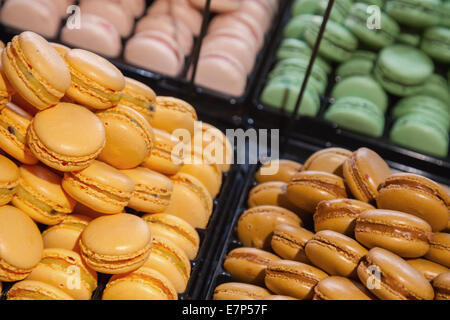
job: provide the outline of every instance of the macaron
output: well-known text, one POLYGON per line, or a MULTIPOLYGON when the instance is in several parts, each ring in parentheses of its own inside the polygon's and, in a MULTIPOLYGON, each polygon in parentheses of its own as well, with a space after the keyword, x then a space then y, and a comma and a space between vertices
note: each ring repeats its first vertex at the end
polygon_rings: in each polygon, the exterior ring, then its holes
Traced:
POLYGON ((118 275, 114 275, 108 282, 102 296, 102 300, 177 300, 178 296, 176 291, 169 279, 159 272, 151 268, 143 267, 130 273, 118 275))
POLYGON ((285 295, 304 300, 312 299, 314 294, 314 288, 320 281, 328 276, 326 273, 317 268, 300 262, 285 260, 281 260, 277 261, 274 261, 269 264, 266 270, 265 283, 267 288, 278 295, 285 295))
POLYGON ((89 300, 97 286, 97 276, 96 272, 88 268, 81 258, 80 255, 70 250, 52 248, 54 249, 44 249, 40 263, 36 266, 26 280, 40 281, 60 289, 70 296, 77 300, 89 300), (79 275, 78 279, 73 275, 79 275))
POLYGON ((158 96, 156 100, 156 111, 153 119, 151 125, 155 128, 171 133, 178 129, 185 129, 192 135, 194 132, 194 123, 198 118, 194 107, 187 102, 173 97, 158 96))
POLYGON ((391 170, 385 161, 375 152, 367 148, 361 148, 353 153, 353 155, 344 162, 343 170, 345 179, 349 189, 355 198, 361 201, 370 203, 374 201, 378 194, 378 187, 387 177, 391 175, 391 170))
POLYGON ((164 237, 152 235, 152 246, 149 257, 145 262, 144 266, 151 268, 159 272, 169 279, 178 293, 183 293, 186 289, 190 277, 191 267, 189 260, 184 252, 180 247, 170 240, 164 237))
POLYGON ((64 216, 63 221, 56 225, 51 226, 42 232, 42 236, 44 244, 44 248, 59 248, 63 249, 70 250, 77 252, 79 251, 78 242, 80 236, 82 232, 92 219, 90 217, 77 214, 72 214, 64 216))
POLYGON ((0 259, 2 266, 0 270, 0 281, 5 281, 10 282, 22 280, 26 277, 39 262, 43 251, 43 243, 41 235, 37 226, 30 217, 20 210, 11 206, 2 206, 0 209, 0 241, 2 244, 2 250, 0 254, 0 259))
POLYGON ((423 85, 421 89, 422 94, 439 99, 445 103, 450 100, 450 92, 448 88, 448 83, 446 78, 441 75, 437 74, 432 74, 423 85))
POLYGON ((450 269, 450 233, 433 233, 430 240, 430 250, 426 253, 425 258, 432 261, 440 264, 450 269))
POLYGON ((19 170, 16 164, 7 158, 0 154, 0 205, 3 206, 11 201, 16 191, 16 187, 18 186, 20 177, 19 170))
POLYGON ((427 222, 415 216, 401 212, 389 210, 376 209, 378 210, 369 210, 362 213, 356 218, 355 233, 355 238, 366 247, 370 248, 377 247, 384 248, 402 257, 411 258, 415 258, 420 257, 426 254, 430 248, 429 239, 431 235, 431 227, 427 222))
POLYGON ((336 102, 329 107, 324 116, 325 119, 336 124, 342 128, 373 137, 381 137, 384 131, 385 121, 384 115, 379 106, 367 99, 354 96, 345 96, 336 100, 336 102))
POLYGON ((283 37, 286 39, 292 39, 290 38, 296 39, 305 40, 305 32, 307 28, 312 22, 313 20, 317 19, 315 15, 311 14, 300 14, 290 19, 284 28, 283 33, 283 37))
POLYGON ((445 27, 432 27, 424 31, 423 38, 421 45, 421 49, 427 54, 434 59, 443 63, 450 63, 450 29, 445 27))
POLYGON ((89 110, 81 106, 68 103, 61 103, 51 109, 45 110, 37 114, 31 122, 27 136, 27 142, 32 153, 42 162, 50 167, 63 172, 81 170, 89 166, 100 153, 105 144, 105 129, 101 121, 89 110))
POLYGON ((344 62, 339 65, 336 70, 336 76, 342 79, 347 77, 360 76, 367 76, 371 75, 373 69, 376 62, 370 59, 353 57, 351 59, 344 62))
POLYGON ((397 37, 397 43, 409 45, 414 47, 418 47, 420 45, 421 39, 421 35, 414 32, 409 31, 400 29, 401 30, 397 37))
POLYGON ((274 252, 283 259, 302 262, 305 263, 309 263, 309 260, 306 255, 305 250, 305 246, 308 241, 313 238, 314 234, 308 230, 303 228, 287 224, 280 224, 275 227, 271 239, 271 247, 274 252))
POLYGON ((9 290, 7 294, 7 300, 71 300, 75 300, 73 298, 62 290, 49 284, 40 281, 26 280, 19 282, 15 283, 9 290))
POLYGON ((39 165, 30 166, 24 165, 19 168, 20 174, 20 180, 15 194, 12 200, 13 205, 22 210, 34 220, 41 223, 49 225, 54 225, 63 221, 65 215, 70 214, 74 209, 76 202, 65 192, 61 186, 61 177, 50 170, 46 167, 39 165))
POLYGON ((71 82, 69 70, 63 59, 53 47, 42 37, 32 32, 27 31, 15 36, 12 40, 2 52, 2 65, 4 73, 12 87, 29 103, 40 110, 56 105, 69 89, 71 82))
POLYGON ((148 224, 153 235, 166 238, 168 239, 180 247, 185 253, 190 260, 194 260, 196 258, 199 248, 200 240, 198 232, 188 223, 182 219, 172 215, 161 213, 155 214, 148 214, 142 217, 148 224))
POLYGON ((79 242, 81 255, 83 259, 89 267, 98 272, 109 274, 121 274, 133 271, 137 269, 143 265, 149 256, 152 245, 152 238, 150 230, 145 221, 136 216, 128 214, 119 214, 97 218, 89 223, 82 233, 79 242))
MULTIPOLYGON (((304 14, 315 14, 323 16, 324 15, 329 1, 327 0, 321 0, 317 1, 311 0, 298 0, 294 2, 291 14, 293 17, 304 14)), ((330 19, 338 23, 342 23, 348 14, 351 7, 352 1, 346 0, 340 0, 335 2, 330 13, 330 19)))
POLYGON ((450 198, 446 191, 438 184, 431 180, 422 176, 406 173, 397 173, 388 177, 379 187, 379 193, 377 197, 377 206, 381 209, 387 209, 399 211, 414 215, 428 222, 434 231, 440 231, 445 229, 448 223, 450 203, 450 198))
POLYGON ((272 294, 269 291, 262 287, 254 285, 242 283, 234 282, 230 282, 221 284, 214 289, 213 300, 260 300, 272 294))
POLYGON ((329 200, 343 198, 347 198, 346 188, 344 184, 344 180, 340 177, 326 172, 314 171, 303 171, 296 174, 288 184, 286 190, 286 194, 289 201, 300 208, 312 214, 315 210, 318 203, 323 200, 329 200))
POLYGON ((53 47, 60 55, 60 56, 64 58, 65 54, 71 50, 70 48, 62 44, 54 42, 49 43, 53 46, 53 47))
POLYGON ((99 212, 107 214, 114 214, 123 212, 124 207, 127 206, 133 194, 135 188, 133 180, 123 173, 109 165, 99 161, 95 160, 89 167, 83 170, 74 172, 66 173, 62 182, 62 186, 67 193, 74 199, 88 207, 99 212))
POLYGON ((121 97, 120 104, 127 106, 132 108, 138 112, 151 124, 156 108, 156 95, 154 91, 150 87, 143 83, 127 77, 125 77, 125 82, 126 84, 121 97))
POLYGON ((360 281, 375 295, 380 299, 389 300, 432 300, 434 296, 433 288, 426 278, 417 270, 396 254, 381 248, 372 248, 360 263, 357 270, 360 281))
POLYGON ((436 277, 433 281, 433 287, 435 291, 435 299, 438 300, 450 300, 450 296, 449 292, 450 288, 450 272, 446 272, 436 277))
POLYGON ((438 276, 443 273, 449 272, 450 270, 447 268, 437 263, 435 263, 425 259, 410 259, 412 260, 407 260, 408 263, 423 274, 427 280, 431 281, 438 276))
POLYGON ((338 276, 331 276, 321 280, 314 288, 314 295, 313 300, 361 300, 359 301, 368 300, 374 300, 373 295, 360 283, 350 279, 338 276))
POLYGON ((438 11, 439 11, 441 2, 438 0, 405 0, 407 1, 399 0, 388 0, 385 4, 385 10, 389 15, 400 23, 413 27, 420 28, 435 25, 439 22, 440 17, 438 11))
POLYGON ((265 271, 270 262, 280 260, 279 257, 269 252, 254 248, 241 247, 231 250, 227 255, 224 262, 224 267, 227 272, 229 272, 234 280, 257 285, 264 285, 265 271))
POLYGON ((251 189, 248 198, 248 207, 251 208, 257 206, 266 205, 270 205, 275 206, 279 205, 279 198, 281 194, 285 192, 285 189, 288 183, 276 181, 271 182, 265 182, 258 185, 251 189))
POLYGON ((209 192, 203 184, 196 178, 188 174, 180 172, 170 178, 174 185, 172 195, 171 202, 164 212, 165 213, 177 216, 183 219, 195 228, 199 228, 203 229, 207 227, 213 208, 212 198, 209 192), (189 202, 189 206, 185 205, 189 202))
POLYGON ((313 217, 314 219, 314 230, 317 232, 324 230, 328 230, 335 231, 350 237, 354 237, 354 230, 356 222, 356 218, 362 213, 366 211, 376 209, 372 205, 358 200, 350 199, 336 199, 332 200, 328 200, 322 201, 318 204, 313 217))
POLYGON ((305 162, 301 170, 302 171, 318 171, 331 173, 343 177, 342 168, 343 162, 351 156, 352 152, 346 149, 340 148, 327 148, 316 152, 311 155, 305 162))
POLYGON ((301 170, 302 164, 295 161, 284 159, 275 159, 262 164, 255 175, 255 179, 258 183, 262 183, 272 181, 289 182, 294 175, 301 170))
POLYGON ((258 206, 247 210, 240 216, 237 225, 237 233, 240 241, 247 247, 252 247, 260 249, 269 249, 271 244, 271 239, 273 231, 278 224, 288 224, 296 227, 300 227, 302 223, 301 219, 294 213, 284 208, 273 206, 258 206))
MULTIPOLYGON (((210 10, 213 12, 221 13, 225 12, 234 11, 240 9, 241 6, 244 1, 240 0, 213 0, 211 1, 210 2, 210 10)), ((190 0, 190 3, 195 7, 201 10, 204 10, 207 2, 206 0, 190 0)))
POLYGON ((292 297, 280 295, 272 295, 265 297, 262 299, 260 300, 299 300, 297 299, 292 297))
MULTIPOLYGON (((14 91, 9 84, 9 83, 6 78, 7 77, 3 75, 2 67, 0 62, 0 112, 11 100, 12 96, 14 93, 14 91)), ((0 51, 3 51, 3 48, 0 48, 0 51)))
POLYGON ((130 169, 135 168, 141 164, 150 154, 153 144, 154 137, 152 128, 146 119, 140 113, 129 107, 123 105, 119 105, 101 112, 97 113, 98 118, 101 120, 105 128, 106 140, 106 144, 97 158, 119 169, 130 169))
POLYGON ((94 53, 80 49, 74 49, 65 54, 65 60, 70 70, 72 80, 72 84, 67 92, 67 96, 76 102, 93 109, 105 109, 113 107, 118 104, 122 97, 122 92, 125 87, 125 79, 121 72, 111 63, 107 60, 94 53))

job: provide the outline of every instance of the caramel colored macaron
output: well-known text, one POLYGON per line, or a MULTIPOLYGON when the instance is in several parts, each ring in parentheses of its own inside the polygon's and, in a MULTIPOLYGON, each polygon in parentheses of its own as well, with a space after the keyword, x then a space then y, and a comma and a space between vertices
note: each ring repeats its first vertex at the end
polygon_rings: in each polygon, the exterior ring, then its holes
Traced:
POLYGON ((73 298, 62 290, 56 287, 46 283, 39 281, 29 280, 25 280, 20 282, 15 283, 9 290, 7 294, 7 300, 68 300, 75 300, 73 298))
POLYGON ((308 259, 316 266, 326 271, 328 274, 346 277, 356 277, 356 269, 360 261, 365 254, 367 254, 367 250, 356 241, 353 239, 335 231, 328 230, 324 230, 316 233, 313 238, 306 243, 305 250, 308 259))
POLYGON ((40 110, 56 105, 65 94, 69 88, 71 83, 70 72, 62 57, 58 53, 43 37, 32 32, 24 32, 19 35, 14 37, 12 40, 2 52, 2 64, 4 72, 11 86, 29 103, 40 110))
POLYGON ((148 214, 142 217, 150 227, 152 234, 153 235, 167 238, 180 247, 186 254, 190 260, 194 260, 198 254, 200 240, 198 232, 188 223, 182 219, 172 215, 161 213, 155 214, 148 214))
POLYGON ((188 174, 181 172, 171 177, 171 179, 174 185, 170 204, 166 209, 164 213, 175 215, 183 219, 195 228, 204 228, 208 225, 209 219, 212 213, 213 205, 212 199, 210 194, 204 185, 196 178, 188 174))
POLYGON ((323 230, 332 230, 352 237, 354 234, 354 229, 356 222, 356 218, 364 211, 375 209, 372 205, 358 200, 350 199, 337 199, 333 200, 328 200, 320 202, 317 207, 313 217, 314 219, 314 228, 316 232, 323 230))
POLYGON ((387 209, 399 211, 414 215, 428 222, 434 231, 440 231, 446 228, 449 220, 450 201, 450 197, 440 185, 427 178, 418 175, 406 173, 398 173, 390 176, 379 186, 377 201, 378 208, 383 209, 387 209))
POLYGON ((19 183, 19 170, 16 164, 4 156, 0 155, 0 206, 3 206, 11 201, 16 191, 16 188, 19 183))
POLYGON ((96 271, 109 274, 119 274, 133 271, 142 266, 148 258, 152 244, 151 232, 144 220, 136 216, 128 214, 118 214, 98 218, 89 223, 82 233, 79 243, 82 257, 88 266, 96 271))
POLYGON ((321 171, 331 173, 343 177, 343 171, 342 167, 345 160, 352 156, 352 152, 348 150, 340 148, 328 148, 319 151, 310 156, 305 162, 303 166, 302 171, 321 171))
POLYGON ((154 114, 156 110, 156 96, 155 92, 151 88, 144 84, 131 78, 125 77, 125 86, 120 103, 121 104, 132 108, 138 112, 151 124, 154 114))
POLYGON ((423 274, 427 280, 431 281, 439 275, 450 271, 449 269, 437 263, 424 259, 410 259, 412 260, 407 260, 408 263, 423 274))
POLYGON ((434 279, 432 284, 435 291, 435 299, 438 300, 450 300, 450 272, 446 272, 446 273, 441 274, 434 279))
POLYGON ((279 257, 271 253, 259 249, 242 247, 243 248, 237 248, 229 252, 225 259, 224 266, 225 270, 230 273, 234 280, 247 283, 264 285, 265 271, 270 262, 273 261, 280 260, 279 257))
POLYGON ((153 144, 154 138, 152 128, 146 119, 139 113, 130 107, 120 105, 98 113, 96 114, 102 122, 105 128, 106 138, 106 144, 102 151, 99 155, 98 159, 103 161, 119 169, 131 169, 136 167, 142 163, 150 154, 153 144))
POLYGON ((142 267, 137 270, 127 274, 115 275, 109 280, 103 293, 102 300, 177 300, 178 296, 176 291, 169 279, 159 272, 153 269, 145 267, 142 267))
POLYGON ((366 148, 361 148, 353 153, 353 155, 344 162, 343 169, 344 177, 350 190, 355 198, 362 201, 371 203, 374 202, 378 194, 378 186, 385 181, 387 177, 391 175, 391 170, 387 164, 378 154, 371 150, 366 148))
POLYGON ((246 210, 240 217, 237 224, 237 229, 238 237, 245 247, 252 247, 260 249, 269 249, 270 247, 272 234, 277 225, 284 224, 288 224, 299 228, 302 224, 301 219, 291 211, 280 207, 272 206, 259 206, 246 210))
POLYGON ((259 183, 275 181, 289 182, 294 175, 301 170, 302 166, 300 163, 290 160, 280 159, 278 160, 273 160, 266 163, 261 166, 257 172, 255 176, 256 181, 259 183), (274 174, 270 168, 277 168, 274 174))
POLYGON ((338 176, 326 172, 312 171, 304 171, 296 174, 287 185, 286 192, 287 198, 294 204, 302 209, 311 213, 315 211, 317 204, 321 201, 342 198, 347 198, 347 193, 343 179, 338 176))
POLYGON ((289 260, 297 261, 305 263, 309 263, 309 260, 306 255, 305 250, 305 246, 308 240, 313 238, 314 234, 308 230, 303 228, 291 225, 285 224, 281 224, 276 226, 273 232, 271 239, 271 247, 274 252, 278 255, 284 259, 289 260))
POLYGON ((362 260, 359 265, 357 270, 358 276, 362 284, 380 299, 387 300, 432 300, 434 296, 433 288, 424 275, 417 270, 396 254, 381 248, 372 248, 369 252, 362 260))
POLYGON ((26 138, 29 126, 33 117, 23 109, 12 103, 8 103, 7 106, 0 111, 0 148, 13 157, 23 163, 28 164, 36 164, 38 160, 29 149, 26 138))
POLYGON ((70 71, 71 77, 71 85, 66 94, 70 98, 79 103, 93 109, 106 109, 116 106, 122 98, 122 92, 125 87, 125 79, 121 72, 111 63, 106 59, 86 50, 78 49, 74 49, 65 54, 65 61, 70 71))
POLYGON ((369 210, 359 215, 356 221, 355 232, 355 236, 358 241, 368 248, 379 247, 387 249, 403 257, 414 258, 422 256, 426 254, 430 247, 429 240, 431 233, 431 227, 427 222, 415 216, 408 214, 396 211, 377 209, 379 210, 369 210))
POLYGON ((58 248, 75 251, 79 251, 78 243, 80 236, 82 232, 92 219, 86 216, 74 214, 64 216, 63 221, 56 225, 52 226, 45 230, 42 234, 43 239, 45 248, 58 248))
POLYGON ((134 185, 133 180, 123 173, 109 165, 99 161, 95 160, 90 166, 83 170, 74 172, 66 173, 62 182, 62 186, 69 195, 79 202, 101 213, 112 214, 123 212, 124 207, 128 205, 128 203, 132 196, 134 191, 134 185))
POLYGON ((350 279, 338 276, 331 276, 321 280, 314 288, 314 295, 313 300, 374 300, 374 298, 370 292, 360 283, 350 279))
POLYGON ((143 167, 137 167, 139 168, 121 171, 134 181, 135 189, 133 195, 128 204, 129 207, 141 212, 154 213, 159 213, 164 211, 169 206, 173 189, 173 183, 169 178, 162 174, 143 167))
POLYGON ((97 274, 87 266, 81 258, 79 254, 69 250, 53 248, 54 249, 44 249, 41 261, 33 270, 27 278, 29 280, 40 281, 54 286, 60 289, 72 297, 77 300, 89 300, 97 286, 97 274), (80 275, 77 280, 74 275, 80 275))
POLYGON ((269 291, 264 288, 254 285, 242 283, 234 282, 228 282, 220 285, 216 287, 214 291, 213 300, 260 300, 271 295, 269 291))
POLYGON ((297 299, 292 297, 280 295, 272 295, 265 297, 260 300, 299 300, 297 299))
POLYGON ((432 261, 440 264, 450 269, 450 233, 435 233, 431 235, 430 244, 430 250, 426 253, 425 258, 432 261))
POLYGON ((188 102, 176 98, 159 96, 156 100, 156 110, 151 125, 156 128, 171 133, 178 129, 184 129, 192 135, 194 132, 194 123, 198 118, 195 110, 188 102))
POLYGON ((38 113, 32 121, 28 132, 27 139, 30 149, 37 158, 45 164, 57 170, 65 172, 81 170, 89 166, 95 158, 99 155, 105 144, 105 130, 103 125, 96 115, 87 109, 78 105, 67 103, 61 103, 56 106, 38 113))
POLYGON ((40 261, 43 250, 43 243, 41 235, 37 226, 25 213, 18 209, 10 206, 2 206, 0 209, 0 241, 2 248, 0 252, 0 281, 6 281, 10 282, 24 279, 40 261))
POLYGON ((272 181, 270 182, 265 182, 257 185, 251 189, 248 198, 248 204, 249 208, 262 205, 266 205, 279 206, 279 198, 285 191, 287 184, 288 183, 276 181, 272 181))
POLYGON ((300 262, 286 260, 272 261, 267 268, 266 271, 265 283, 267 288, 278 295, 285 295, 300 299, 313 299, 314 288, 320 281, 328 276, 326 273, 317 268, 300 262))

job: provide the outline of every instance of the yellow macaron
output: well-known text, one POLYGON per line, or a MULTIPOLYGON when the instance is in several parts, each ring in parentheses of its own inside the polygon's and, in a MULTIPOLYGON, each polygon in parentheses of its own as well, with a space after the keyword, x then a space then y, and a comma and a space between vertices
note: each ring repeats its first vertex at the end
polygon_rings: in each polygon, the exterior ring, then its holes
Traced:
POLYGON ((192 105, 180 99, 169 97, 158 96, 156 100, 156 111, 151 122, 152 126, 165 131, 171 133, 178 129, 185 129, 192 135, 194 132, 194 122, 198 119, 197 114, 192 105))
POLYGON ((150 124, 153 118, 156 109, 156 96, 155 92, 151 88, 144 84, 131 78, 125 77, 125 81, 126 83, 125 87, 120 104, 130 107, 139 112, 145 118, 150 124))
POLYGON ((16 188, 19 182, 19 170, 16 164, 4 156, 0 155, 0 206, 3 206, 11 201, 16 190, 16 188))
POLYGON ((62 290, 56 287, 46 283, 39 281, 29 280, 25 280, 14 284, 8 292, 7 297, 8 300, 70 300, 74 300, 73 298, 62 290))
POLYGON ((45 248, 58 248, 70 250, 78 252, 79 250, 78 244, 79 238, 81 234, 84 229, 92 219, 89 217, 77 214, 71 214, 65 216, 62 222, 56 225, 50 227, 45 230, 42 234, 43 239, 45 248))

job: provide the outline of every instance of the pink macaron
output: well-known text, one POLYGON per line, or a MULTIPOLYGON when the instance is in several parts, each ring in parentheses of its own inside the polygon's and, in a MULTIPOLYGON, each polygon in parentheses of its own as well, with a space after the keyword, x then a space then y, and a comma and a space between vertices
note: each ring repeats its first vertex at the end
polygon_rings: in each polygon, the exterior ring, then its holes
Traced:
POLYGON ((243 3, 239 10, 240 11, 245 13, 249 15, 256 20, 263 29, 266 33, 271 25, 274 14, 274 10, 270 3, 266 0, 243 0, 243 3))
MULTIPOLYGON (((211 0, 210 6, 210 10, 213 12, 220 13, 233 11, 238 10, 241 6, 243 0, 211 0)), ((207 0, 191 0, 189 1, 193 4, 192 5, 201 10, 205 8, 207 0)))
POLYGON ((142 16, 144 14, 146 7, 146 1, 144 0, 108 0, 110 1, 118 3, 125 9, 130 11, 131 12, 133 16, 137 18, 142 16))
POLYGON ((61 38, 63 42, 71 46, 86 49, 110 57, 116 57, 121 53, 122 47, 121 39, 119 34, 115 27, 108 21, 101 17, 86 13, 81 15, 81 20, 80 29, 64 27, 61 34, 61 38))
POLYGON ((149 30, 151 31, 143 31, 135 35, 127 42, 124 55, 125 55, 125 60, 132 64, 152 71, 173 76, 177 76, 181 71, 184 61, 183 54, 177 42, 169 36, 159 31, 149 30))
POLYGON ((67 9, 76 2, 74 1, 76 0, 51 0, 56 8, 58 13, 62 18, 67 16, 70 12, 68 14, 67 9))
POLYGON ((191 53, 193 45, 193 34, 181 20, 176 20, 168 15, 163 15, 159 16, 146 16, 139 21, 136 26, 136 33, 143 31, 151 30, 163 32, 174 39, 182 50, 185 55, 189 55, 191 53))

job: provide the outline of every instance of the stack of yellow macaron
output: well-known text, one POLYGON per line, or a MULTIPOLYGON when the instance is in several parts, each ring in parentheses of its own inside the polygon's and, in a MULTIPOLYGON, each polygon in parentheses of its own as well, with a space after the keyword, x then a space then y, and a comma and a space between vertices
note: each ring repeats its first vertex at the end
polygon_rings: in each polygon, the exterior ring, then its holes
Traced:
POLYGON ((0 277, 0 281, 16 282, 7 293, 8 299, 90 299, 97 286, 97 272, 113 275, 103 293, 103 299, 177 299, 185 290, 190 277, 190 261, 196 258, 200 241, 196 228, 206 228, 213 209, 213 199, 219 193, 222 182, 222 173, 229 170, 231 148, 223 133, 210 125, 198 123, 195 109, 185 101, 170 97, 158 97, 152 89, 136 80, 125 78, 117 68, 102 57, 87 51, 58 46, 31 32, 23 32, 1 49, 0 80, 0 148, 6 156, 0 155, 0 277), (214 151, 205 158, 202 153, 210 144, 218 142, 225 152, 214 151), (196 132, 200 137, 199 147, 193 143, 196 132), (37 224, 48 226, 41 235, 37 224), (132 214, 126 213, 125 208, 131 208, 132 214))

